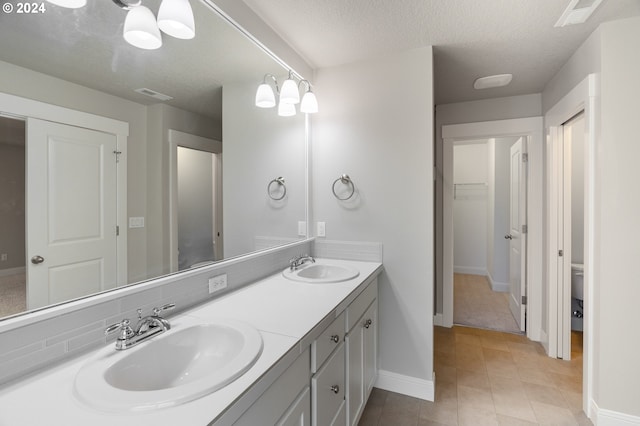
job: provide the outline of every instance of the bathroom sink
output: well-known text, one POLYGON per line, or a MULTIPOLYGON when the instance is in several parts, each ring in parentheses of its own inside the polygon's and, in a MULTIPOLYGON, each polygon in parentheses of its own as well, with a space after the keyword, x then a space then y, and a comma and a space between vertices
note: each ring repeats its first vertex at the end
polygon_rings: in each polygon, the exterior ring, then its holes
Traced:
POLYGON ((194 325, 172 330, 137 347, 123 352, 110 351, 84 365, 77 374, 74 385, 74 395, 83 402, 95 408, 111 411, 141 411, 177 405, 199 398, 222 388, 242 375, 256 362, 262 351, 263 344, 261 334, 254 328, 238 321, 221 320, 211 323, 194 325))
POLYGON ((345 281, 355 278, 359 275, 359 271, 350 267, 326 263, 309 263, 304 265, 296 270, 292 271, 288 268, 283 271, 283 276, 291 280, 309 283, 333 283, 345 281))

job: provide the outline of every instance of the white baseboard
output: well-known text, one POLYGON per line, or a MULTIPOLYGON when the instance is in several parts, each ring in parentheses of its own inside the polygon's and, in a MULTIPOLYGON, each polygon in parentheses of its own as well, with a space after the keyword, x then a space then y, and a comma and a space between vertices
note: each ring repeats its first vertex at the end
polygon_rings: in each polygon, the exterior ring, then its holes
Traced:
POLYGON ((8 276, 23 273, 27 272, 26 271, 26 267, 15 267, 17 268, 0 269, 0 277, 4 276, 8 276))
POLYGON ((454 273, 468 274, 472 275, 476 275, 487 276, 488 274, 486 268, 478 267, 456 266, 454 266, 454 273))
POLYGON ((420 379, 383 370, 379 370, 377 379, 375 385, 375 387, 385 390, 394 392, 430 401, 434 401, 435 395, 435 375, 432 380, 428 380, 420 379))
POLYGON ((605 409, 599 408, 595 401, 591 400, 591 409, 592 419, 596 426, 640 426, 640 417, 605 409))
POLYGON ((488 279, 493 292, 509 292, 510 290, 510 284, 508 283, 495 281, 491 275, 492 274, 487 274, 488 279))
POLYGON ((544 349, 546 354, 549 355, 549 341, 547 333, 544 330, 540 329, 540 339, 539 341, 542 345, 544 349))
POLYGON ((434 316, 434 325, 437 326, 444 326, 444 318, 443 313, 436 313, 434 316))

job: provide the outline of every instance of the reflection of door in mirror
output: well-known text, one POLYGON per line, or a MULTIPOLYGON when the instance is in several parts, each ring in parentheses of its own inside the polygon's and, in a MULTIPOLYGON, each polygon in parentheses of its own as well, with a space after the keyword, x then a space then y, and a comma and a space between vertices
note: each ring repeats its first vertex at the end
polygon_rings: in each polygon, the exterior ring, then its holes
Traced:
POLYGON ((25 234, 25 161, 26 156, 25 147, 25 121, 0 116, 0 318, 26 310, 25 234))
POLYGON ((172 272, 203 265, 224 258, 222 243, 222 172, 221 159, 222 143, 216 140, 174 130, 169 130, 171 177, 171 241, 170 245, 172 272))
POLYGON ((117 141, 116 136, 93 130, 29 118, 27 122, 27 254, 27 289, 28 309, 33 309, 91 294, 116 287, 117 281, 117 141))

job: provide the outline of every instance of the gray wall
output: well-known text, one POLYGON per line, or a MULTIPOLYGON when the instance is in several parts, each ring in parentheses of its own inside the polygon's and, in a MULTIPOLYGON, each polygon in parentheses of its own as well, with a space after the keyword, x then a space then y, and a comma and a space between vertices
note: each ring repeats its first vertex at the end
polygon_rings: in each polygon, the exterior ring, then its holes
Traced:
POLYGON ((7 261, 0 260, 0 271, 15 268, 25 267, 25 156, 24 131, 22 137, 22 144, 10 143, 3 141, 3 132, 0 128, 0 236, 0 254, 7 254, 7 261))
POLYGON ((312 208, 314 221, 325 221, 327 240, 378 241, 383 243, 385 269, 379 280, 380 354, 380 369, 424 380, 431 380, 433 369, 433 232, 433 95, 432 48, 422 48, 364 62, 317 70, 316 91, 322 102, 320 112, 313 117, 312 160, 312 208), (354 199, 341 203, 332 195, 331 184, 343 173, 349 174, 358 189, 354 199))

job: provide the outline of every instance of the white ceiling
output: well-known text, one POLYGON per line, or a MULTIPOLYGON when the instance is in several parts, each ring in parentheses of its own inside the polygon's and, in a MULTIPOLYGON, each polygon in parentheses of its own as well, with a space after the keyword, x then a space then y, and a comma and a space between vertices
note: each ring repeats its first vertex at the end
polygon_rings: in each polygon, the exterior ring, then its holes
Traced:
POLYGON ((604 0, 586 24, 554 28, 555 23, 568 5, 570 0, 243 0, 250 7, 315 68, 330 67, 423 46, 434 45, 434 71, 435 101, 439 104, 541 92, 547 83, 595 28, 602 22, 640 15, 640 0, 604 0), (473 81, 478 77, 511 72, 515 76, 508 87, 479 91, 472 89, 473 81))

